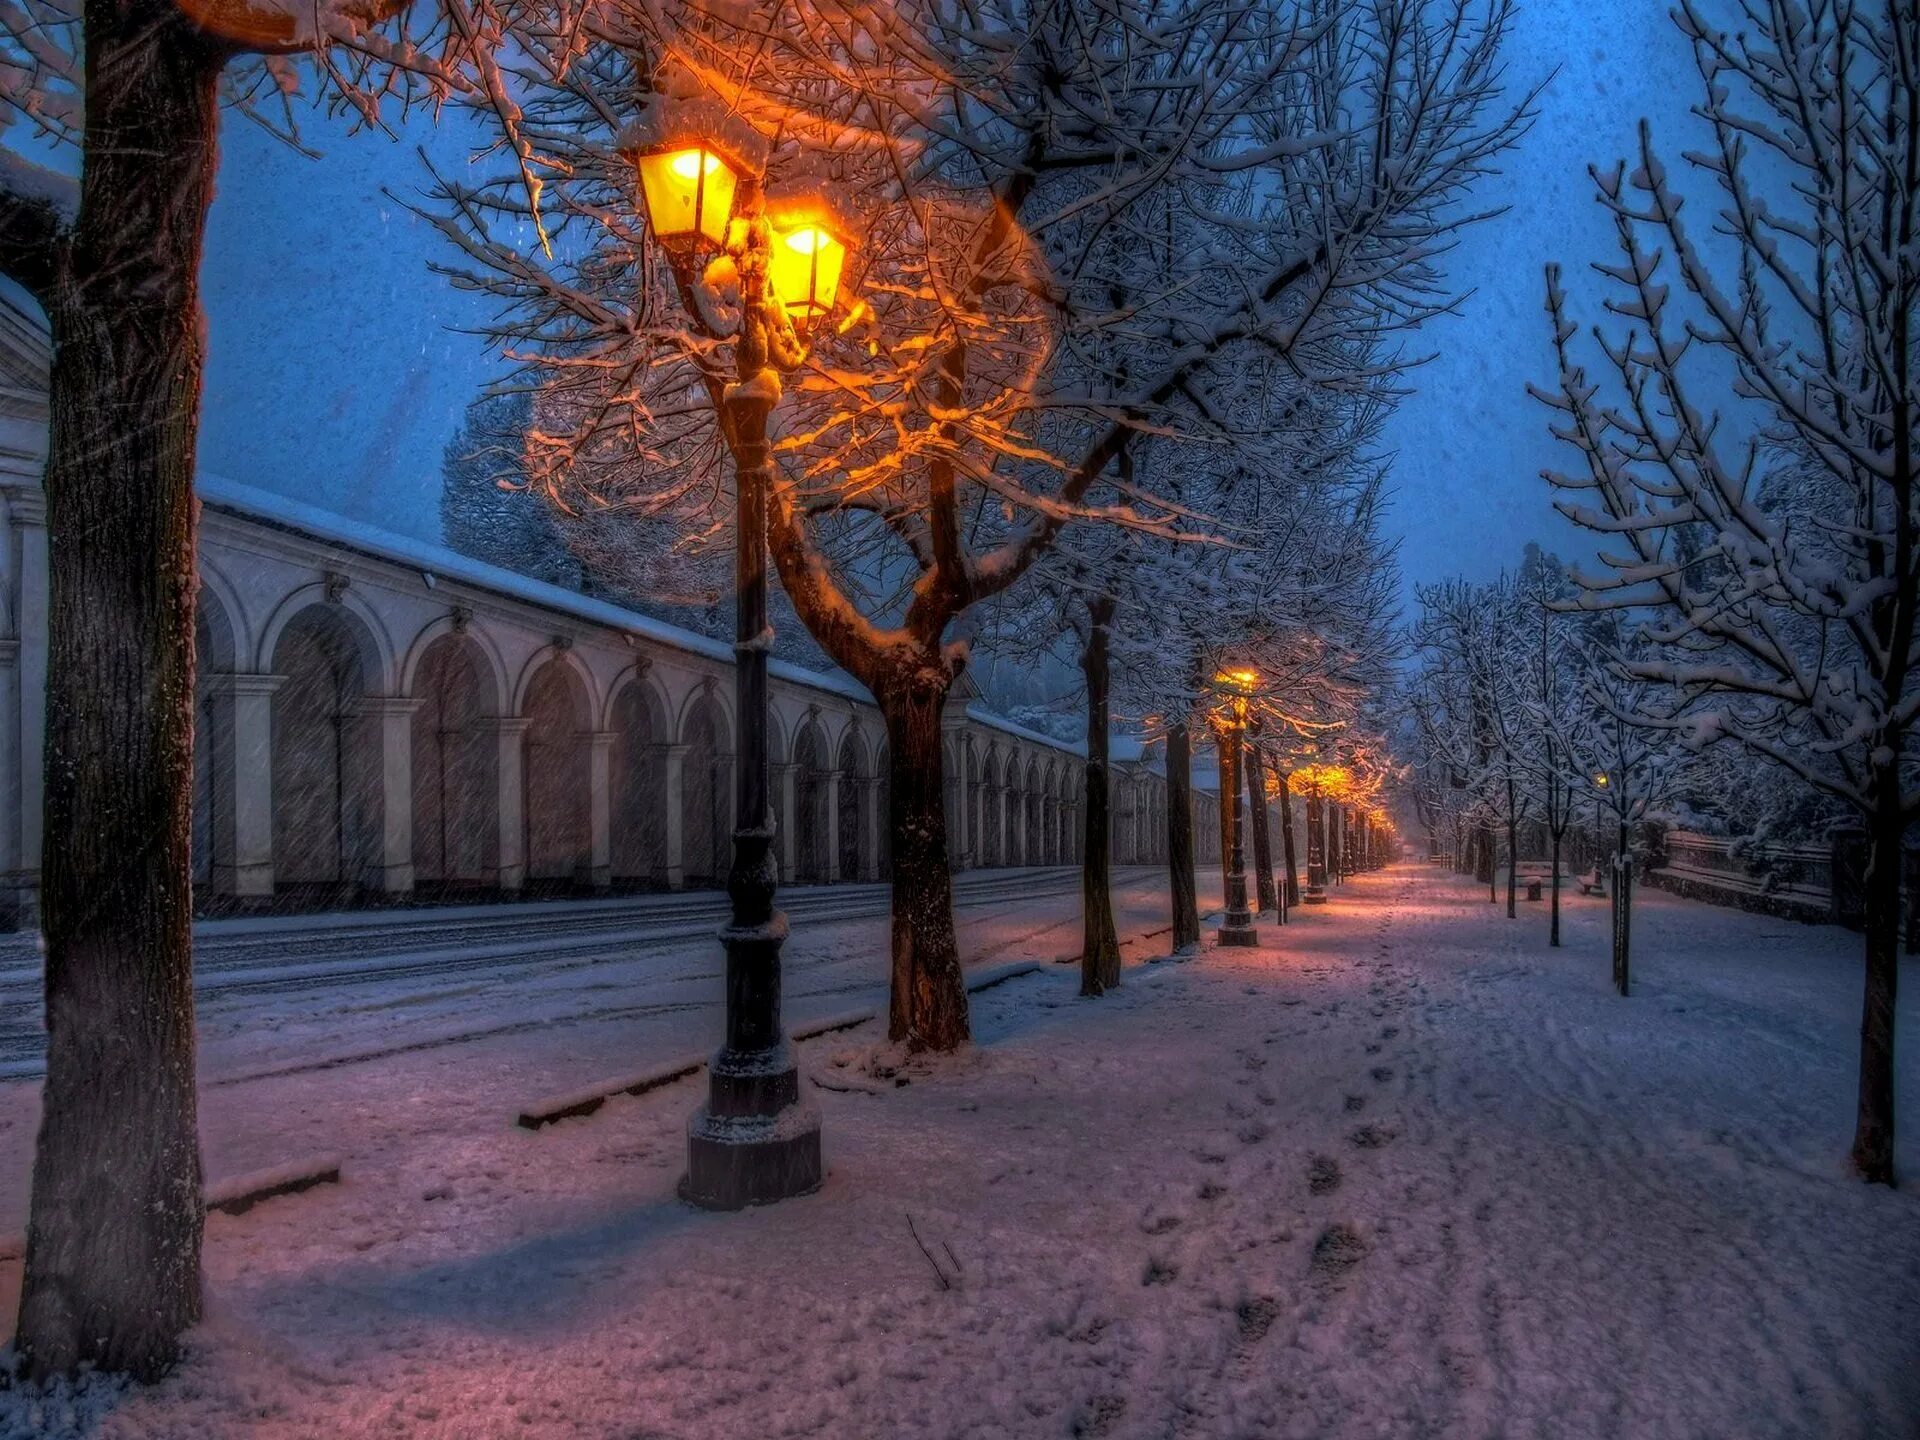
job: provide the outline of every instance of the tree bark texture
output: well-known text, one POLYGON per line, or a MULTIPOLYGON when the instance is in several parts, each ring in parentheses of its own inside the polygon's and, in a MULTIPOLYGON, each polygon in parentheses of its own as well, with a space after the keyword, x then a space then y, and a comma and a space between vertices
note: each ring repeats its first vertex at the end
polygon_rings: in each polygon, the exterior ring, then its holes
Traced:
POLYGON ((1111 846, 1109 766, 1110 690, 1109 629, 1116 604, 1105 596, 1088 600, 1089 630, 1081 659, 1087 698, 1087 742, 1082 875, 1083 903, 1082 996, 1099 996, 1120 984, 1121 962, 1111 896, 1110 854, 1111 846))
POLYGON ((1561 946, 1561 866, 1562 832, 1556 828, 1551 832, 1550 945, 1555 948, 1561 946))
POLYGON ((197 276, 216 167, 216 87, 222 56, 159 0, 94 3, 84 13, 87 88, 81 204, 47 301, 54 348, 47 495, 51 594, 43 874, 47 1053, 17 1340, 30 1378, 88 1366, 153 1379, 177 1360, 180 1336, 201 1314, 202 1177, 196 1125, 190 870, 197 505, 193 488, 203 357, 197 276))
POLYGON ((954 927, 943 784, 942 716, 949 687, 912 679, 877 694, 886 722, 889 746, 889 820, 893 874, 889 1038, 914 1050, 953 1051, 971 1039, 967 1001, 954 927))
POLYGON ((1183 723, 1169 727, 1167 739, 1167 847, 1172 927, 1172 950, 1183 954, 1196 948, 1200 942, 1192 812, 1191 743, 1189 727, 1183 723))
POLYGON ((1850 1160, 1859 1175, 1870 1182, 1891 1185, 1895 1182, 1893 1159, 1895 1131, 1895 1087, 1894 1048, 1899 953, 1901 852, 1904 824, 1898 801, 1898 770, 1878 784, 1882 799, 1868 818, 1870 848, 1865 881, 1865 972, 1856 1125, 1850 1160))
POLYGON ((1256 878, 1256 909, 1281 914, 1274 881, 1269 815, 1265 792, 1264 768, 1258 745, 1249 741, 1243 752, 1256 878))
POLYGON ((1284 883, 1286 908, 1290 910, 1300 903, 1300 895, 1289 774, 1277 771, 1279 794, 1281 827, 1285 869, 1284 883))
POLYGON ((1617 993, 1624 998, 1630 994, 1630 959, 1632 875, 1628 827, 1624 822, 1620 825, 1614 863, 1612 947, 1613 979, 1617 993))

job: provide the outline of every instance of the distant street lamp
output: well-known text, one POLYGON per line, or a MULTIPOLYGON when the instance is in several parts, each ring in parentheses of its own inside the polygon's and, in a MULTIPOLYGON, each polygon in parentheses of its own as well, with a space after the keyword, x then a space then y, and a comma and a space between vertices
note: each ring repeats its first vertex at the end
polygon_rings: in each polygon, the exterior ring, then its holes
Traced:
POLYGON ((1243 738, 1248 727, 1250 702, 1259 678, 1256 671, 1243 669, 1220 671, 1214 679, 1228 697, 1219 717, 1223 801, 1229 796, 1231 845, 1226 890, 1226 911, 1218 942, 1224 946, 1253 947, 1259 942, 1249 907, 1245 855, 1242 755, 1243 738))
MULTIPOLYGON (((735 1209, 810 1192, 823 1180, 820 1115, 800 1097, 798 1066, 781 1021, 781 948, 788 924, 774 905, 777 882, 768 759, 767 494, 771 477, 768 419, 781 394, 780 374, 797 369, 807 354, 800 326, 832 309, 847 249, 843 234, 829 223, 825 196, 798 197, 769 207, 758 171, 714 137, 681 135, 638 152, 635 162, 650 229, 671 263, 688 316, 707 338, 734 342, 734 378, 721 395, 722 431, 736 470, 736 805, 732 860, 727 882, 732 915, 719 936, 726 951, 726 1035, 709 1065, 709 1099, 690 1119, 683 1198, 706 1208, 735 1209), (731 325, 715 318, 728 307, 709 302, 709 293, 731 282, 738 286, 738 317, 731 325)), ((663 96, 654 107, 672 124, 674 103, 663 96)))
POLYGON ((1595 804, 1594 851, 1593 869, 1597 893, 1604 897, 1606 893, 1604 872, 1600 863, 1601 849, 1603 841, 1602 798, 1609 785, 1609 776, 1604 772, 1597 772, 1592 776, 1595 804))

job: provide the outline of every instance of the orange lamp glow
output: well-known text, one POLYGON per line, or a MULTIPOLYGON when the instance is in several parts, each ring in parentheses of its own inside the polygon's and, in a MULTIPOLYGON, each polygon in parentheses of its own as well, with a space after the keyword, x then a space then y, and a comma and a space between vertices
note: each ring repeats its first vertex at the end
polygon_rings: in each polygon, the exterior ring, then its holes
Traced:
POLYGON ((637 163, 648 219, 657 239, 665 245, 695 247, 704 242, 717 246, 724 242, 738 180, 736 172, 720 154, 703 146, 662 150, 640 155, 637 163))
POLYGON ((773 290, 796 322, 803 323, 832 311, 847 253, 846 243, 817 220, 802 220, 785 229, 775 225, 768 274, 773 290))

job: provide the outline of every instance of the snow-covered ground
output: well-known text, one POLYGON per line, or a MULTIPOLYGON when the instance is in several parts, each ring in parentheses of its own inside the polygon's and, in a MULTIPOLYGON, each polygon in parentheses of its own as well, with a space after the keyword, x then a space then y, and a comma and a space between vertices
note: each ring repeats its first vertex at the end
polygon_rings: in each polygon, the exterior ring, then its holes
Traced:
MULTIPOLYGON (((1064 967, 975 997, 976 1049, 895 1082, 872 1077, 876 1040, 859 1030, 802 1047, 824 1114, 831 1176, 819 1195, 732 1217, 695 1213, 674 1200, 691 1082, 535 1134, 512 1128, 501 1102, 613 1070, 615 1022, 497 1037, 225 1090, 256 1124, 281 1111, 290 1152, 325 1134, 350 1155, 346 1182, 209 1223, 210 1316, 183 1371, 155 1390, 0 1400, 0 1435, 62 1435, 78 1412, 98 1437, 1090 1436, 1895 1436, 1920 1433, 1920 1187, 1869 1189, 1845 1177, 1860 969, 1857 937, 1644 894, 1636 930, 1639 992, 1624 1002, 1607 990, 1603 903, 1570 900, 1568 947, 1550 952, 1538 904, 1511 923, 1474 887, 1418 867, 1351 882, 1262 948, 1131 967, 1116 995, 1081 1002, 1064 967), (586 1050, 571 1068, 527 1037, 574 1031, 586 1050)), ((1072 900, 1040 900, 974 924, 973 946, 1050 958, 1073 949, 1072 900)), ((1130 927, 1154 929, 1157 899, 1144 880, 1128 888, 1130 927)), ((1906 1115, 1920 1098, 1912 1063, 1901 1071, 1906 1115)), ((1901 1024, 1920 1021, 1910 965, 1901 1024)))

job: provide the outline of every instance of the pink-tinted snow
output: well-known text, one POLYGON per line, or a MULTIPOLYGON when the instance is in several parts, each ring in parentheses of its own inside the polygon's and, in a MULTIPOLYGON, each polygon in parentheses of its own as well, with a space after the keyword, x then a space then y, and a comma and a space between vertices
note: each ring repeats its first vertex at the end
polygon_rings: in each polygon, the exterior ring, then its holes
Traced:
MULTIPOLYGON (((739 1216, 702 1215, 674 1200, 692 1081, 535 1134, 512 1129, 496 1100, 554 1063, 522 1064, 510 1038, 240 1089, 254 1121, 275 1104, 329 1118, 348 1181, 209 1223, 210 1316, 180 1374, 148 1392, 0 1397, 0 1434, 168 1437, 1096 1436, 1887 1436, 1913 1434, 1920 1411, 1920 1188, 1870 1189, 1845 1176, 1860 978, 1857 937, 1643 894, 1636 925, 1638 993, 1623 1002, 1607 989, 1603 902, 1569 899, 1568 946, 1549 951, 1540 904, 1510 923, 1476 886, 1410 865, 1348 884, 1259 949, 1129 967, 1119 993, 1082 1002, 1065 967, 975 997, 976 1048, 895 1083, 872 1075, 876 1041, 860 1030, 802 1047, 825 1118, 831 1178, 819 1195, 739 1216)), ((1072 949, 1071 901, 1041 900, 977 923, 1007 958, 1072 949)), ((1143 882, 1126 899, 1131 929, 1150 928, 1156 897, 1143 882)), ((0 1138, 10 1165, 24 1155, 18 1124, 0 1138)), ((1915 1114, 1915 1066, 1901 1070, 1905 1114, 1915 1114)), ((1911 974, 1901 1023, 1916 1023, 1911 974)))

